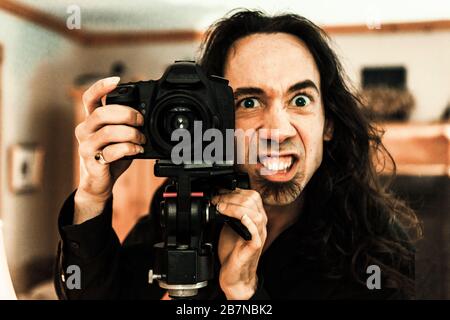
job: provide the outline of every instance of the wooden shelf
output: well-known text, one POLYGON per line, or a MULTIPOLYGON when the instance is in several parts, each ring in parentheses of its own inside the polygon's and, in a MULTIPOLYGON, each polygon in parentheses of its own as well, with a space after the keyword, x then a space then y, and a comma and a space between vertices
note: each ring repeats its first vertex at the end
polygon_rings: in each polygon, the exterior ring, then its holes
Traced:
POLYGON ((334 34, 344 34, 367 33, 382 33, 405 32, 426 32, 448 30, 450 29, 450 20, 436 20, 432 21, 423 21, 403 22, 399 22, 381 23, 379 28, 369 28, 366 24, 344 25, 333 25, 323 26, 323 28, 327 33, 334 34))
MULTIPOLYGON (((440 175, 445 175, 450 176, 450 122, 445 123, 380 123, 379 127, 383 129, 385 133, 382 140, 386 148, 391 154, 396 162, 398 175, 429 175, 433 176, 440 175)), ((389 173, 392 168, 387 167, 384 171, 389 173)))
MULTIPOLYGON (((86 46, 100 46, 121 45, 143 43, 166 43, 200 41, 204 35, 202 31, 194 30, 167 30, 157 31, 153 30, 141 31, 92 31, 84 29, 80 30, 69 30, 66 26, 65 17, 60 17, 38 9, 20 2, 12 0, 0 0, 0 9, 37 25, 45 28, 86 46)), ((407 32, 425 32, 446 30, 450 30, 450 19, 444 20, 417 21, 405 22, 392 22, 382 23, 379 28, 370 28, 365 24, 329 25, 322 25, 322 27, 327 33, 334 34, 376 33, 407 32)))

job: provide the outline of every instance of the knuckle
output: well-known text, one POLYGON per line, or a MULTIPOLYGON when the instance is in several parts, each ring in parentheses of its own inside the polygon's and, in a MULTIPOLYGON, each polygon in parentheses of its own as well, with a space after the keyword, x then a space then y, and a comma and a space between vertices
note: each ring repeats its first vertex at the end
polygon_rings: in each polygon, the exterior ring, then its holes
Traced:
POLYGON ((259 214, 255 216, 254 220, 257 225, 259 225, 263 224, 263 219, 262 215, 259 214))
POLYGON ((252 242, 252 248, 256 250, 257 250, 261 249, 262 245, 260 240, 258 239, 254 239, 256 240, 252 242))
POLYGON ((84 158, 84 150, 81 144, 80 144, 78 148, 78 153, 80 157, 84 158))
POLYGON ((252 199, 256 196, 257 191, 249 189, 242 189, 242 191, 241 191, 244 196, 252 199))
POLYGON ((102 128, 100 134, 101 132, 101 135, 108 137, 112 136, 114 130, 113 130, 111 126, 107 125, 102 128))
POLYGON ((256 191, 255 190, 251 190, 250 198, 251 197, 254 201, 258 201, 257 202, 261 200, 260 194, 256 191))
POLYGON ((254 201, 253 203, 252 199, 248 198, 245 198, 243 205, 246 207, 253 207, 254 201))
MULTIPOLYGON (((103 147, 102 152, 103 156, 105 160, 109 161, 114 157, 117 152, 116 148, 113 147, 115 146, 108 146, 104 148, 103 147)), ((91 156, 95 154, 96 153, 92 153, 91 156)))
POLYGON ((100 122, 102 120, 103 114, 103 109, 102 107, 98 107, 97 109, 96 107, 89 117, 95 122, 100 122))
POLYGON ((248 216, 248 210, 244 210, 246 209, 240 206, 232 206, 234 207, 233 210, 237 218, 240 219, 245 215, 247 214, 248 216))
POLYGON ((84 128, 84 124, 83 122, 79 124, 75 127, 75 135, 79 142, 82 139, 83 135, 84 128))
POLYGON ((228 204, 228 203, 221 201, 219 202, 220 210, 222 213, 228 210, 229 205, 228 204))
POLYGON ((91 144, 84 142, 80 144, 78 149, 80 157, 86 158, 94 153, 94 151, 91 144))
POLYGON ((267 238, 267 230, 264 228, 261 234, 261 238, 264 243, 265 243, 265 242, 267 238))
POLYGON ((89 89, 85 91, 82 96, 82 101, 84 105, 87 105, 89 103, 91 95, 90 90, 91 89, 89 89))

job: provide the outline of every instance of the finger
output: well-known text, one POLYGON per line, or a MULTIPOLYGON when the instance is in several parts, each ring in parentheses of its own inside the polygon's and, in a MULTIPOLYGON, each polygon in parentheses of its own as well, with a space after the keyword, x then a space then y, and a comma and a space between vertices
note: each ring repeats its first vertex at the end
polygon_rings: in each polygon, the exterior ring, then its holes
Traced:
POLYGON ((144 123, 144 118, 142 114, 138 111, 132 108, 127 106, 117 105, 108 105, 108 106, 96 108, 86 120, 84 130, 88 133, 92 133, 98 130, 102 127, 109 124, 120 124, 134 126, 142 126, 144 123))
POLYGON ((219 202, 217 209, 219 212, 227 216, 235 218, 242 221, 242 217, 246 215, 251 218, 251 220, 255 223, 258 228, 259 232, 264 233, 266 228, 266 221, 265 216, 261 213, 250 208, 241 206, 241 205, 228 202, 219 202))
POLYGON ((251 216, 256 216, 258 212, 252 212, 254 211, 250 208, 245 207, 239 204, 232 203, 228 202, 220 201, 217 205, 217 209, 220 213, 225 215, 231 217, 235 218, 239 220, 246 214, 253 215, 251 216))
POLYGON ((90 115, 94 111, 96 107, 100 106, 102 97, 106 95, 116 87, 120 80, 120 77, 111 77, 103 79, 98 81, 85 91, 82 99, 85 110, 86 116, 90 115))
POLYGON ((94 145, 101 146, 112 143, 127 142, 131 142, 137 144, 144 144, 146 141, 145 135, 135 128, 130 126, 124 125, 107 125, 96 131, 92 136, 92 140, 94 145))
POLYGON ((253 209, 251 210, 259 211, 259 209, 256 204, 253 200, 238 193, 231 193, 227 194, 223 194, 216 196, 211 199, 212 204, 217 204, 221 202, 226 202, 231 203, 253 209))
POLYGON ((240 256, 244 259, 248 258, 261 250, 263 244, 257 227, 250 217, 248 215, 244 215, 241 220, 242 224, 248 229, 252 236, 252 240, 241 242, 240 246, 241 252, 240 256))
POLYGON ((236 188, 236 192, 242 195, 251 199, 256 205, 260 211, 265 211, 260 193, 254 190, 250 190, 246 189, 236 188))
POLYGON ((214 204, 219 203, 220 199, 224 199, 231 202, 237 203, 241 203, 245 206, 253 206, 258 209, 256 211, 265 212, 261 198, 260 194, 253 190, 249 190, 237 188, 232 191, 225 189, 219 189, 219 195, 212 198, 211 202, 214 204), (231 199, 231 198, 236 199, 236 201, 231 199))
POLYGON ((141 146, 136 144, 130 143, 117 143, 115 144, 109 145, 104 148, 102 152, 104 158, 108 163, 113 162, 122 158, 126 156, 132 156, 143 152, 144 148, 141 146))
POLYGON ((79 152, 82 157, 90 157, 94 155, 97 151, 102 150, 106 146, 113 143, 130 142, 136 144, 141 144, 145 143, 145 136, 137 129, 129 126, 123 125, 107 125, 98 130, 87 139, 83 142, 80 143, 79 152))
MULTIPOLYGON (((233 204, 242 207, 251 209, 251 210, 260 213, 256 216, 251 216, 252 219, 255 219, 258 224, 267 224, 267 216, 265 211, 262 205, 262 203, 258 205, 257 199, 253 196, 243 195, 237 191, 232 193, 219 195, 212 198, 211 201, 214 204, 218 204, 223 202, 233 204)), ((259 198, 259 193, 258 196, 259 198)))

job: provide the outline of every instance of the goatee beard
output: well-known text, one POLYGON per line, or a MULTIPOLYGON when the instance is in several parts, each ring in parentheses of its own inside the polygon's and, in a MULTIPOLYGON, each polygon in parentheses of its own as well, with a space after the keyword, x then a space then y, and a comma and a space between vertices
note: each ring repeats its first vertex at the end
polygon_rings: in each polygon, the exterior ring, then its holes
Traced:
POLYGON ((301 193, 303 189, 301 182, 303 181, 302 173, 297 173, 290 181, 286 182, 279 182, 269 181, 257 175, 255 176, 254 180, 254 184, 252 188, 259 191, 262 198, 263 202, 267 201, 271 205, 285 205, 290 203, 296 200, 301 193), (270 203, 273 201, 274 203, 270 203))

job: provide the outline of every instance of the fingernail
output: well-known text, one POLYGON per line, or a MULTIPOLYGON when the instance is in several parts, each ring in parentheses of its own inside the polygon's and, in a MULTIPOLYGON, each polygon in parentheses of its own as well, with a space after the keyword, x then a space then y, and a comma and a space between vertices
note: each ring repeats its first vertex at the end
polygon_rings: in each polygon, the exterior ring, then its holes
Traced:
POLYGON ((139 151, 140 153, 144 153, 144 147, 140 146, 139 151))
POLYGON ((146 139, 145 135, 142 134, 141 136, 141 140, 142 144, 145 144, 146 143, 146 139))
POLYGON ((119 83, 120 79, 120 77, 114 76, 115 77, 110 77, 105 79, 104 81, 105 85, 114 85, 119 83))
POLYGON ((222 213, 223 205, 222 203, 218 203, 216 206, 216 208, 218 211, 222 213))

